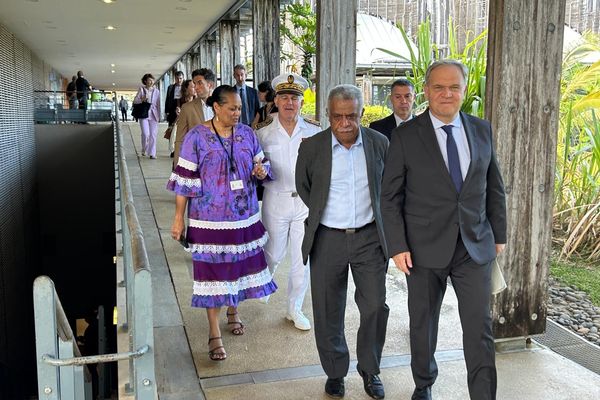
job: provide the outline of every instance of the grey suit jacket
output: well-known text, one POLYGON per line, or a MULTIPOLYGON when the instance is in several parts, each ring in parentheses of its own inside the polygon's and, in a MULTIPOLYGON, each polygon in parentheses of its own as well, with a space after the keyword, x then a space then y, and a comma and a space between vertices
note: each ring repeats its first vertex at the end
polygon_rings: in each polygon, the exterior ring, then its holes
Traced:
POLYGON ((432 268, 443 268, 448 265, 454 253, 459 232, 470 257, 479 264, 485 264, 496 258, 495 243, 506 243, 506 210, 504 186, 493 146, 492 130, 489 122, 460 112, 470 150, 471 162, 460 193, 456 192, 440 150, 428 110, 419 116, 401 125, 392 132, 392 139, 386 161, 382 185, 381 206, 387 243, 390 256, 410 250, 413 263, 420 266, 432 268))
MULTIPOLYGON (((300 145, 295 174, 296 188, 300 196, 309 209, 309 214, 304 223, 305 231, 302 247, 303 260, 306 264, 312 248, 316 231, 320 223, 323 211, 326 205, 329 192, 332 166, 332 133, 330 127, 305 140, 300 145)), ((380 191, 385 157, 389 143, 386 137, 378 132, 369 128, 361 127, 364 148, 366 159, 370 196, 379 237, 384 253, 388 259, 380 209, 380 191)))

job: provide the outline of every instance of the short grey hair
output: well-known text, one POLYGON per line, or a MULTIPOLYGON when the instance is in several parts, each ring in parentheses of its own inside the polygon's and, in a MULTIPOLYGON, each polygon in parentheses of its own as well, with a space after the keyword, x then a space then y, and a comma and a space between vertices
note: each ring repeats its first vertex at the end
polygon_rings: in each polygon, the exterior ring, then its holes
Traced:
POLYGON ((458 68, 462 75, 465 84, 466 86, 468 75, 468 69, 465 65, 460 62, 456 60, 448 59, 440 60, 434 62, 430 64, 426 71, 424 80, 424 84, 427 85, 429 82, 430 76, 432 71, 437 68, 443 66, 448 66, 446 65, 453 66, 458 68))
POLYGON ((359 112, 363 109, 364 103, 363 95, 359 88, 353 85, 347 84, 340 84, 331 89, 328 96, 328 110, 330 107, 330 105, 333 100, 357 100, 359 107, 359 112))

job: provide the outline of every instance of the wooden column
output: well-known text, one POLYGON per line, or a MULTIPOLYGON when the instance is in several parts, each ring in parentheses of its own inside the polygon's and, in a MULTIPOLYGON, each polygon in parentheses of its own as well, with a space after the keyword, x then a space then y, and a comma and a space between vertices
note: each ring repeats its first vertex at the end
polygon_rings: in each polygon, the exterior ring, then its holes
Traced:
POLYGON ((233 72, 233 67, 240 62, 240 44, 239 21, 227 20, 229 21, 221 21, 219 25, 220 58, 220 70, 221 84, 226 84, 230 85, 234 83, 233 72))
POLYGON ((188 76, 186 76, 186 79, 191 79, 191 73, 195 70, 200 68, 200 63, 199 44, 195 44, 190 51, 191 64, 190 66, 191 68, 189 72, 188 76))
POLYGON ((207 68, 211 70, 217 75, 217 43, 216 39, 212 38, 208 39, 202 39, 200 43, 200 68, 207 68))
POLYGON ((253 57, 254 87, 257 87, 260 82, 267 80, 271 80, 280 73, 280 15, 279 0, 253 0, 253 57))
POLYGON ((355 84, 356 50, 356 17, 358 10, 358 0, 318 0, 317 5, 317 50, 316 71, 317 97, 316 116, 324 128, 329 126, 326 115, 327 99, 328 92, 335 86, 342 83, 355 84))
POLYGON ((559 109, 560 78, 565 11, 565 0, 498 0, 490 4, 486 108, 487 118, 492 122, 498 158, 503 175, 507 194, 508 240, 506 251, 499 259, 509 288, 494 299, 493 310, 494 329, 497 338, 519 337, 543 332, 546 324, 546 303, 552 227, 553 190, 559 109))

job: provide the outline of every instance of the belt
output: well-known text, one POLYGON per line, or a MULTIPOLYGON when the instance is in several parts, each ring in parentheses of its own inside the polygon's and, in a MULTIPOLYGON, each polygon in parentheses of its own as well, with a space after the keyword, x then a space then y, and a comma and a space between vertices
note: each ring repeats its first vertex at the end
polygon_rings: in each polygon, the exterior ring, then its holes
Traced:
POLYGON ((292 192, 288 191, 276 192, 278 191, 273 191, 277 196, 292 197, 294 198, 299 196, 297 192, 293 191, 292 192))
POLYGON ((340 228, 334 228, 326 226, 321 224, 321 226, 329 230, 341 232, 347 234, 353 234, 365 229, 369 227, 374 224, 374 221, 373 221, 361 227, 355 228, 348 228, 344 229, 340 228))

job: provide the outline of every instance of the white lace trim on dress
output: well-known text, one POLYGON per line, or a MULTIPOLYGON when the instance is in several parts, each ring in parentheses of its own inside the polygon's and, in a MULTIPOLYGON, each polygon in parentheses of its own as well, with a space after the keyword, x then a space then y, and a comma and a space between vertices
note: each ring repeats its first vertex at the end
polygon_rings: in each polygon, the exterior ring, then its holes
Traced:
POLYGON ((169 180, 172 181, 176 182, 177 184, 181 186, 194 187, 200 188, 201 186, 201 179, 199 178, 188 178, 182 177, 176 173, 172 172, 170 177, 169 180))
POLYGON ((198 164, 196 164, 183 158, 179 157, 177 165, 188 170, 193 172, 198 170, 198 164))
POLYGON ((268 234, 266 231, 265 234, 260 238, 251 242, 238 245, 195 244, 190 244, 190 247, 185 250, 189 252, 204 253, 210 253, 219 254, 223 253, 234 254, 241 254, 249 251, 254 250, 259 247, 263 247, 268 240, 268 234))
POLYGON ((238 295, 240 291, 250 288, 264 286, 272 281, 272 276, 268 268, 265 267, 265 269, 258 273, 242 277, 236 281, 231 282, 227 281, 214 281, 200 282, 194 281, 193 290, 193 295, 203 296, 234 295, 238 295))
POLYGON ((238 229, 242 228, 246 228, 252 225, 260 220, 260 213, 250 216, 247 220, 233 221, 205 221, 201 220, 189 219, 189 225, 190 227, 206 229, 225 230, 238 229))

